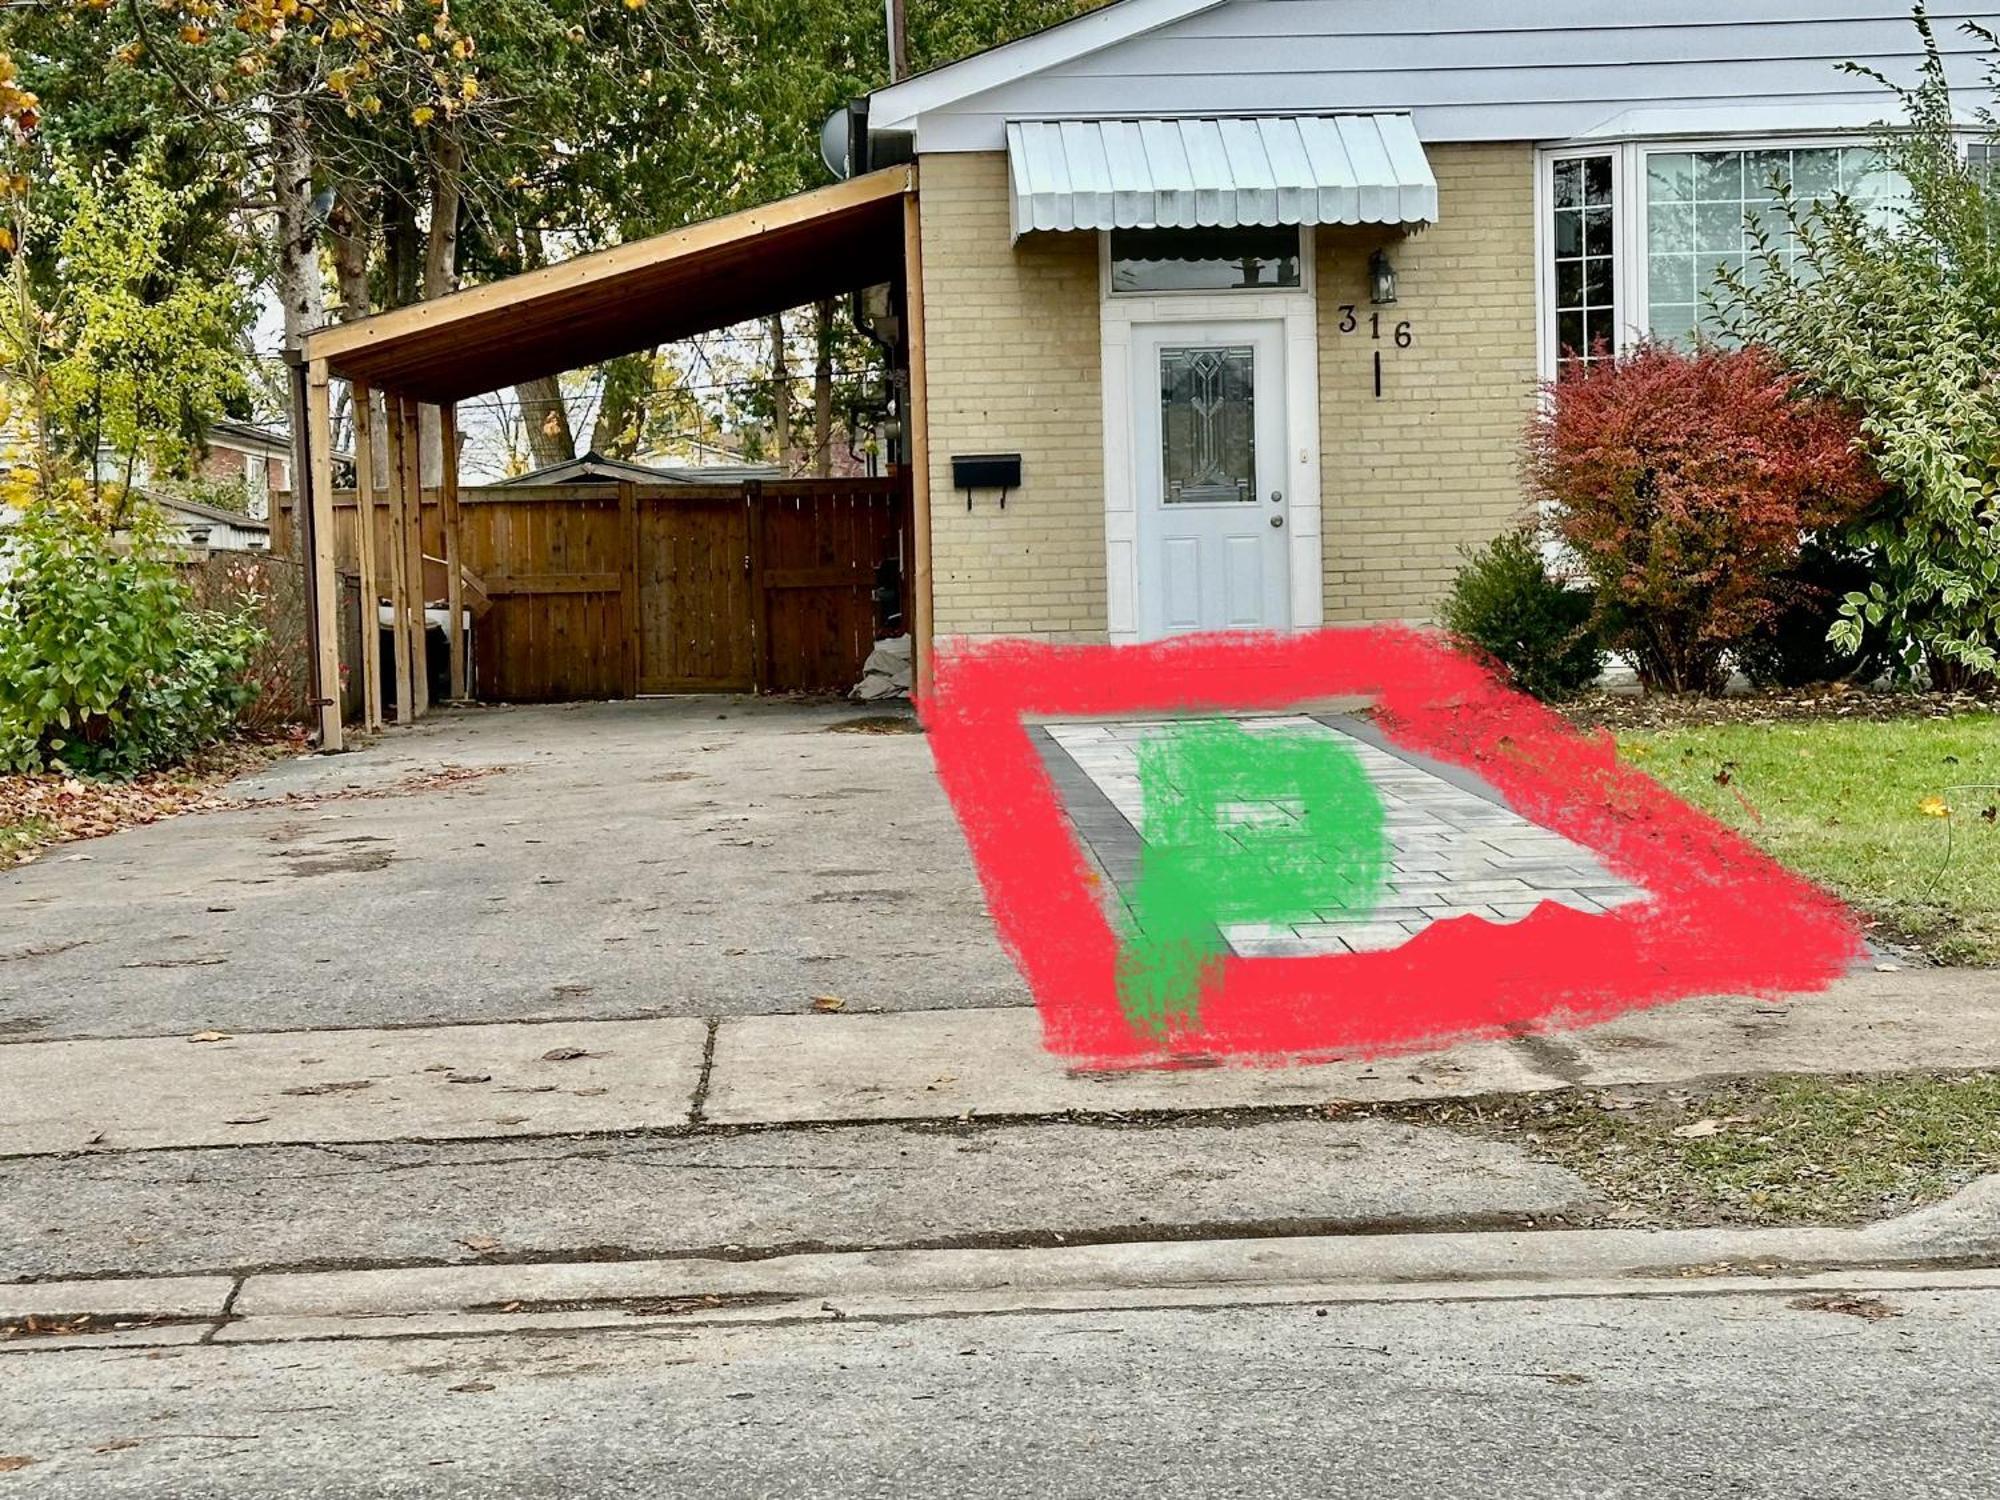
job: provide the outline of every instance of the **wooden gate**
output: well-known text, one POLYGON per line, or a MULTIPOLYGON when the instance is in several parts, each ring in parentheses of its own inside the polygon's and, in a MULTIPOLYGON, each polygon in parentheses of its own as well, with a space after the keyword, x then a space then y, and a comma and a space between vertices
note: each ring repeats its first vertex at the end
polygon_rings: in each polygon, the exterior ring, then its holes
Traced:
POLYGON ((748 691, 756 685, 753 667, 756 624, 752 595, 749 507, 742 491, 733 488, 722 494, 648 494, 643 501, 634 496, 639 627, 637 692, 647 694, 711 691, 748 691))
MULTIPOLYGON (((564 701, 678 692, 839 691, 855 683, 875 639, 878 576, 900 579, 905 620, 912 549, 910 490, 906 477, 878 479, 794 480, 735 486, 571 486, 466 488, 460 494, 463 563, 480 579, 492 607, 475 629, 474 696, 485 701, 564 701)), ((335 496, 335 552, 338 567, 354 569, 358 534, 354 493, 335 496)), ((433 558, 443 550, 435 491, 424 493, 424 551, 433 558)), ((274 551, 289 547, 289 496, 274 496, 274 551)), ((387 537, 386 500, 378 495, 377 538, 387 537)), ((377 576, 389 576, 385 542, 377 576)))

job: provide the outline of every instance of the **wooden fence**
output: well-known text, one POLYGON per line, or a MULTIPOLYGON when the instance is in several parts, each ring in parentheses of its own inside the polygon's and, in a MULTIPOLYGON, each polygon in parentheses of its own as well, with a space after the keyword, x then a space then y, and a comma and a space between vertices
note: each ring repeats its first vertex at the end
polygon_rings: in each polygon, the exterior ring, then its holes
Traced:
MULTIPOLYGON (((475 629, 475 696, 486 701, 559 701, 698 691, 829 691, 852 686, 875 639, 877 568, 891 561, 902 581, 905 618, 912 547, 910 491, 908 479, 789 480, 733 486, 564 485, 461 490, 461 563, 480 580, 492 607, 475 629)), ((428 599, 441 598, 443 531, 438 492, 426 489, 421 513, 428 599)), ((352 490, 334 496, 334 555, 338 569, 358 567, 358 510, 352 490)), ((388 501, 376 495, 377 577, 390 576, 388 501)), ((273 497, 273 550, 290 548, 290 496, 273 497)))

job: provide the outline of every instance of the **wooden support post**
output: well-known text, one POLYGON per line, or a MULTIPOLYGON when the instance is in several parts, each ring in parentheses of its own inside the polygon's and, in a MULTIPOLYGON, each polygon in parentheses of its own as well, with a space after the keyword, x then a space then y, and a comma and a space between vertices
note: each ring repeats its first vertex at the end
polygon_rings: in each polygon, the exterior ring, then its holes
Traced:
POLYGON ((410 619, 410 661, 408 681, 411 718, 421 718, 429 710, 428 657, 423 558, 422 448, 419 401, 405 396, 398 401, 403 433, 406 532, 405 537, 405 578, 410 619))
POLYGON ((908 366, 907 410, 904 414, 905 455, 910 473, 913 545, 910 625, 913 649, 913 677, 916 697, 928 695, 933 682, 930 454, 928 440, 923 275, 919 197, 913 192, 904 195, 904 264, 906 351, 908 366))
POLYGON ((621 555, 620 585, 623 650, 621 660, 621 692, 626 699, 636 698, 639 693, 642 643, 640 631, 639 578, 639 533, 635 487, 630 481, 619 484, 621 555))
POLYGON ((339 642, 338 581, 335 569, 329 368, 324 360, 311 361, 307 374, 307 439, 309 470, 307 487, 312 516, 311 529, 312 608, 317 624, 314 642, 316 666, 314 677, 320 748, 325 753, 343 749, 339 642))
POLYGON ((762 482, 751 480, 743 485, 745 505, 748 549, 748 600, 751 638, 752 691, 758 695, 769 691, 771 656, 771 600, 765 577, 765 511, 762 482))
POLYGON ((354 381, 351 386, 355 456, 358 567, 361 599, 360 657, 363 728, 371 733, 382 728, 384 722, 380 643, 379 608, 382 591, 379 566, 376 520, 372 393, 366 384, 354 381))
POLYGON ((409 724, 415 718, 410 680, 413 655, 410 647, 409 586, 406 576, 409 551, 406 543, 408 523, 408 486, 405 473, 408 458, 400 397, 393 392, 385 394, 384 415, 388 457, 387 492, 389 519, 388 538, 393 659, 397 685, 396 722, 409 724))
POLYGON ((468 697, 468 679, 463 622, 463 592, 459 490, 458 439, 455 404, 447 403, 440 405, 438 426, 441 449, 440 509, 447 579, 446 613, 449 642, 449 693, 452 700, 461 701, 468 697))

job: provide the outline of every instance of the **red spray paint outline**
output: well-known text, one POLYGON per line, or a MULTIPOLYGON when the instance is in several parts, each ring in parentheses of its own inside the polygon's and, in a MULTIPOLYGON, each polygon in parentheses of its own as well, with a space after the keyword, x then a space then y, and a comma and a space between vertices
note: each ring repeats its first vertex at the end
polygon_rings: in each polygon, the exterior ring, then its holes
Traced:
POLYGON ((1271 1059, 1392 1052, 1462 1038, 1591 1023, 1625 1011, 1707 993, 1778 995, 1822 990, 1866 950, 1846 908, 1616 758, 1608 734, 1584 735, 1434 636, 1399 626, 1186 637, 1144 646, 1060 646, 1020 641, 952 644, 937 660, 935 688, 918 703, 941 779, 968 840, 999 933, 1035 996, 1050 1052, 1101 1066, 1135 1065, 1218 1056, 1271 1059), (1198 1027, 1161 1043, 1134 1032, 1118 1002, 1115 936, 1023 718, 1290 709, 1316 700, 1370 697, 1377 726, 1398 746, 1476 771, 1522 815, 1593 851, 1617 877, 1648 890, 1651 900, 1595 915, 1546 902, 1522 921, 1502 926, 1469 916, 1438 921, 1393 950, 1332 956, 1225 958, 1219 980, 1201 999, 1198 1027))

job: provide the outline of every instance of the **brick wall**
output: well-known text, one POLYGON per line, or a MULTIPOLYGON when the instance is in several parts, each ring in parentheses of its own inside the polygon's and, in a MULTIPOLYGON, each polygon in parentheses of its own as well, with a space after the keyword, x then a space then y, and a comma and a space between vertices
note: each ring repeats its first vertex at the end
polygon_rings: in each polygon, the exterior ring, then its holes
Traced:
MULTIPOLYGON (((1424 619, 1452 575, 1460 546, 1502 531, 1523 508, 1515 458, 1535 384, 1532 149, 1529 145, 1439 145, 1429 151, 1440 189, 1440 224, 1407 239, 1375 229, 1321 229, 1317 235, 1325 611, 1328 622, 1424 619), (1379 346, 1370 335, 1366 260, 1385 242, 1399 274, 1399 304, 1384 310, 1379 346), (1372 353, 1380 347, 1384 363, 1384 398, 1374 399, 1372 353), (1341 304, 1356 304, 1357 331, 1339 334, 1341 304), (1395 348, 1394 325, 1411 322, 1412 346, 1395 348)), ((1030 634, 1057 641, 1106 638, 1098 236, 1088 233, 1035 235, 1009 243, 1006 157, 1000 153, 925 155, 920 171, 931 456, 935 629, 939 635, 1030 634), (1020 451, 1025 482, 1000 513, 995 494, 980 494, 970 515, 950 483, 951 454, 1020 451)))
POLYGON ((937 635, 1032 634, 1055 640, 1103 640, 1106 628, 1098 245, 1095 234, 1039 234, 1011 244, 1004 154, 926 155, 919 167, 931 462, 934 626, 937 635), (996 492, 978 493, 972 513, 951 486, 950 455, 1019 451, 1024 481, 1001 512, 996 492))
POLYGON ((1505 529, 1524 509, 1516 462, 1520 433, 1536 392, 1532 151, 1527 144, 1434 145, 1428 152, 1440 189, 1439 223, 1415 235, 1386 242, 1398 278, 1398 304, 1380 309, 1382 340, 1371 338, 1366 260, 1384 240, 1380 230, 1322 228, 1316 236, 1319 303, 1321 445, 1326 614, 1328 623, 1426 618, 1458 565, 1460 544, 1483 541, 1505 529), (1341 304, 1356 304, 1356 331, 1340 334, 1341 304), (1383 354, 1383 399, 1373 395, 1373 352, 1383 354), (1393 344, 1395 324, 1408 320, 1414 342, 1405 350, 1393 344))

